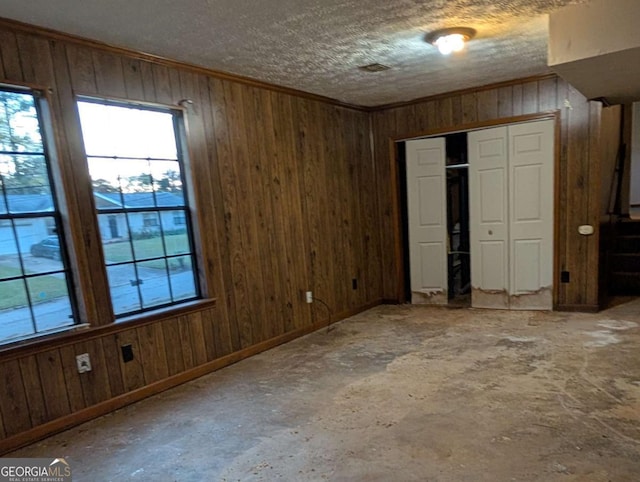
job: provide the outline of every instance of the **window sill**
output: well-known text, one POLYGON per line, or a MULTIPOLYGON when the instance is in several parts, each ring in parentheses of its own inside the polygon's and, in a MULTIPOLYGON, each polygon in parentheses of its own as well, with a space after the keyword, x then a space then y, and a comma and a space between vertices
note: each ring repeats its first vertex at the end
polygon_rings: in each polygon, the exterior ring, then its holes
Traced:
POLYGON ((158 322, 168 318, 176 317, 215 307, 218 299, 210 298, 190 302, 177 306, 173 306, 117 320, 106 326, 92 327, 88 324, 75 325, 63 331, 18 341, 0 346, 0 362, 41 352, 92 339, 158 322))

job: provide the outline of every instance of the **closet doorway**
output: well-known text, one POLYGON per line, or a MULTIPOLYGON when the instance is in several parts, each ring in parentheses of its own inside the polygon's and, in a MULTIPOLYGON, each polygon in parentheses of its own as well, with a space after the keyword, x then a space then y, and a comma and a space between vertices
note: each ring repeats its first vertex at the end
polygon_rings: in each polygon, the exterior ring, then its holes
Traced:
POLYGON ((400 153, 405 152, 406 163, 400 173, 404 178, 405 246, 406 296, 412 303, 439 304, 507 309, 553 309, 554 174, 555 154, 554 120, 538 120, 405 141, 400 153))

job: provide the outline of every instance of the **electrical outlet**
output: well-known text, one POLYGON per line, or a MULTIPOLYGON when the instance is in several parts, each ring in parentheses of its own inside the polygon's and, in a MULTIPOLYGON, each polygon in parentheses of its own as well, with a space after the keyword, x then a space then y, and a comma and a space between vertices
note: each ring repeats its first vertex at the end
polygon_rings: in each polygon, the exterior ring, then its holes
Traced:
POLYGON ((78 373, 83 373, 88 372, 92 370, 90 359, 90 357, 88 353, 84 353, 76 356, 77 367, 78 373))
POLYGON ((306 303, 312 303, 313 301, 313 296, 312 291, 307 291, 305 294, 306 303))

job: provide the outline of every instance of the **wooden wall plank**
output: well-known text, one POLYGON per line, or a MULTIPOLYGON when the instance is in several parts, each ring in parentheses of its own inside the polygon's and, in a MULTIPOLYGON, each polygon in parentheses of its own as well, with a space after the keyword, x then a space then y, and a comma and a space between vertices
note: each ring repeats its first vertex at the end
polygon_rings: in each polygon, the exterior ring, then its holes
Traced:
POLYGON ((122 66, 125 90, 127 99, 142 100, 147 100, 144 87, 140 61, 136 59, 122 59, 122 66))
POLYGON ((539 107, 540 111, 549 111, 557 109, 559 105, 557 98, 557 78, 548 78, 550 79, 545 79, 538 82, 538 87, 539 107))
MULTIPOLYGON (((569 100, 569 85, 565 82, 559 79, 557 85, 557 99, 563 106, 560 117, 561 130, 560 137, 560 157, 558 170, 560 178, 557 183, 559 187, 559 202, 560 206, 567 206, 568 200, 568 159, 569 131, 569 117, 570 109, 564 107, 564 102, 569 100)), ((559 220, 560 232, 558 236, 559 241, 556 247, 560 261, 560 271, 566 271, 569 269, 568 264, 568 255, 571 251, 570 241, 571 241, 568 231, 568 212, 564 209, 557 210, 559 220)), ((560 304, 569 298, 570 284, 566 283, 560 283, 559 287, 558 296, 560 304)))
POLYGON ((114 397, 125 393, 126 389, 125 387, 121 365, 121 354, 117 335, 110 335, 102 338, 101 341, 106 364, 109 368, 108 372, 109 384, 111 392, 114 397))
POLYGON ((514 115, 513 102, 513 86, 506 86, 498 89, 498 118, 505 118, 510 117, 514 115))
MULTIPOLYGON (((605 163, 601 146, 601 137, 602 127, 601 120, 603 105, 599 102, 589 102, 589 137, 587 170, 586 174, 588 194, 587 206, 585 216, 586 223, 595 227, 599 226, 601 207, 601 168, 605 163)), ((599 306, 599 263, 594 263, 586 266, 585 280, 587 280, 585 292, 585 303, 595 306, 599 306)), ((586 237, 588 259, 598 259, 600 252, 600 232, 596 229, 595 235, 586 237)))
POLYGON ((477 96, 478 104, 478 121, 485 121, 498 118, 498 91, 494 88, 489 90, 485 90, 478 92, 477 96))
POLYGON ((231 331, 229 313, 235 311, 234 290, 226 287, 232 284, 231 265, 229 259, 229 247, 224 235, 224 206, 221 180, 218 169, 219 163, 215 132, 223 130, 225 125, 224 121, 214 123, 214 104, 208 78, 200 75, 199 79, 200 97, 202 104, 202 114, 206 145, 209 158, 209 176, 211 195, 211 202, 214 212, 213 218, 217 242, 213 246, 213 265, 206 266, 207 270, 217 274, 213 281, 213 289, 211 294, 221 300, 217 307, 218 316, 203 316, 203 324, 207 341, 206 346, 209 361, 217 357, 233 352, 234 341, 238 347, 237 329, 233 337, 231 331))
MULTIPOLYGON (((2 409, 0 405, 0 439, 8 437, 7 436, 7 432, 6 434, 5 426, 3 418, 2 409)), ((0 63, 1 65, 1 61, 0 63)))
POLYGON ((538 90, 539 86, 537 81, 533 82, 530 82, 523 84, 522 102, 522 114, 531 114, 539 112, 538 99, 538 90))
POLYGON ((127 98, 124 73, 121 58, 115 55, 109 53, 97 51, 93 51, 93 60, 96 83, 98 93, 104 96, 119 98, 127 98))
POLYGON ((190 328, 189 321, 187 316, 181 316, 172 322, 178 324, 179 334, 180 351, 182 352, 182 358, 184 362, 184 370, 187 370, 195 366, 193 354, 193 339, 190 328))
MULTIPOLYGON (((87 94, 97 94, 98 92, 94 67, 92 51, 84 47, 80 47, 76 45, 66 45, 67 61, 71 75, 71 82, 72 88, 76 93, 87 94)), ((62 63, 58 61, 59 68, 62 68, 62 63)))
POLYGON ((40 375, 38 369, 38 364, 35 356, 30 356, 19 359, 20 368, 20 372, 24 385, 27 404, 32 426, 36 426, 44 423, 49 420, 43 394, 42 384, 40 379, 40 375))
POLYGON ((272 272, 272 277, 266 275, 265 280, 268 291, 266 297, 272 296, 271 308, 273 315, 271 323, 265 324, 265 336, 272 337, 285 333, 285 318, 291 320, 291 311, 287 305, 287 287, 285 275, 287 250, 283 235, 281 203, 282 193, 282 183, 277 166, 287 166, 290 161, 284 155, 280 155, 273 129, 274 119, 273 107, 271 103, 271 95, 253 89, 253 109, 257 112, 256 123, 259 127, 256 133, 259 147, 260 171, 261 175, 259 181, 263 190, 265 213, 267 221, 265 225, 266 244, 271 255, 263 260, 263 271, 263 275, 272 272), (270 163, 269 159, 279 159, 278 163, 270 163), (276 281, 269 285, 269 279, 276 281))
POLYGON ((28 406, 26 395, 18 360, 11 360, 0 365, 0 384, 3 388, 0 398, 0 410, 2 414, 5 436, 10 436, 25 431, 32 427, 29 411, 24 409, 28 406))
POLYGON ((514 116, 518 116, 523 115, 524 111, 523 106, 523 84, 517 84, 512 86, 512 111, 514 116))
POLYGON ((48 418, 53 419, 72 413, 67 392, 59 350, 51 350, 36 355, 43 393, 45 394, 45 403, 47 408, 48 418))
POLYGON ((256 146, 247 156, 248 168, 247 184, 254 208, 252 215, 255 220, 255 232, 256 246, 264 246, 271 254, 266 256, 257 256, 255 269, 258 275, 263 295, 262 298, 264 306, 261 319, 256 320, 255 328, 260 334, 258 339, 263 340, 271 338, 277 333, 277 325, 282 323, 283 313, 279 306, 279 298, 276 292, 275 286, 281 283, 278 272, 275 268, 274 258, 280 255, 281 251, 274 243, 273 222, 273 215, 271 199, 266 193, 270 191, 271 183, 269 172, 263 166, 268 165, 268 158, 266 152, 266 140, 263 134, 265 113, 259 100, 264 93, 260 92, 253 88, 246 88, 244 92, 242 103, 243 110, 242 114, 244 119, 252 118, 253 122, 244 122, 247 144, 256 146), (266 320, 271 320, 274 325, 270 323, 266 320))
POLYGON ((478 102, 477 93, 469 93, 461 96, 462 108, 462 120, 461 124, 468 124, 476 122, 478 119, 478 102))
MULTIPOLYGON (((118 359, 123 381, 125 392, 134 390, 145 385, 144 375, 141 357, 141 351, 136 329, 131 329, 116 334, 115 338, 117 349, 119 353, 118 359), (133 360, 125 363, 120 355, 122 346, 131 345, 134 356, 133 360)), ((112 354, 106 357, 112 359, 112 354)))
POLYGON ((286 165, 278 163, 274 164, 280 184, 282 199, 279 207, 282 221, 280 235, 284 237, 280 242, 284 243, 286 255, 283 268, 286 299, 286 315, 284 321, 284 330, 288 332, 296 327, 307 326, 312 322, 311 307, 303 301, 302 291, 308 289, 315 290, 312 263, 313 258, 308 220, 310 214, 305 183, 305 162, 309 154, 317 151, 306 145, 309 133, 306 129, 310 102, 304 99, 294 99, 288 95, 271 93, 271 104, 274 117, 273 134, 276 141, 280 139, 290 149, 285 149, 280 152, 287 160, 286 165), (305 119, 305 131, 301 129, 301 117, 305 119))
POLYGON ((137 328, 137 333, 140 346, 140 353, 145 381, 147 384, 169 377, 169 372, 166 355, 165 341, 163 334, 163 323, 147 325, 137 328))
POLYGON ((77 345, 68 345, 60 349, 60 353, 63 370, 63 375, 65 380, 66 390, 68 395, 71 412, 77 412, 87 406, 84 395, 81 379, 77 369, 76 355, 86 351, 77 351, 77 345))
POLYGON ((202 314, 198 312, 189 315, 185 317, 192 337, 192 347, 193 365, 196 366, 202 365, 208 361, 208 357, 205 336, 205 332, 202 319, 202 314))
POLYGON ((438 120, 438 127, 443 128, 449 127, 453 126, 452 101, 452 97, 446 97, 440 99, 436 102, 438 114, 437 118, 438 120))
POLYGON ((163 66, 154 64, 151 69, 153 73, 153 83, 155 91, 155 96, 156 102, 167 105, 171 105, 173 102, 169 69, 163 66))
POLYGON ((185 370, 185 365, 182 350, 180 327, 175 319, 171 319, 163 323, 163 332, 167 363, 169 371, 169 375, 174 375, 185 370))
POLYGON ((144 93, 144 100, 150 102, 158 102, 156 95, 155 81, 154 78, 153 65, 148 62, 140 61, 140 76, 141 76, 144 93))
POLYGON ((0 28, 0 53, 2 57, 3 73, 3 77, 8 80, 12 80, 18 82, 24 81, 17 40, 15 33, 0 28))
POLYGON ((242 330, 250 323, 250 319, 244 274, 244 264, 242 254, 242 235, 240 229, 241 220, 235 208, 238 202, 238 198, 233 169, 233 161, 231 151, 231 137, 229 131, 224 82, 210 78, 209 85, 211 100, 214 107, 212 111, 216 152, 218 162, 216 178, 221 186, 218 197, 224 210, 224 229, 225 237, 224 250, 225 258, 229 263, 226 273, 230 288, 225 294, 225 299, 230 317, 234 317, 237 322, 230 326, 230 331, 232 346, 234 350, 240 349, 243 344, 242 330))
POLYGON ((86 406, 90 406, 109 399, 112 395, 109 383, 108 371, 112 367, 107 366, 103 347, 100 340, 88 340, 87 342, 81 343, 75 345, 76 354, 88 353, 89 354, 92 367, 91 371, 79 375, 80 377, 86 406))
POLYGON ((51 52, 49 50, 49 43, 44 39, 30 35, 22 34, 18 34, 16 38, 18 44, 18 48, 24 81, 32 84, 50 87, 54 87, 53 82, 54 78, 51 52))
POLYGON ((572 278, 567 295, 567 304, 576 305, 587 304, 586 292, 588 268, 584 260, 588 259, 587 237, 578 235, 578 226, 588 222, 588 197, 589 191, 588 176, 589 114, 589 105, 584 101, 584 97, 572 87, 569 90, 569 101, 572 107, 568 112, 568 117, 570 137, 568 141, 567 162, 568 169, 566 182, 567 190, 567 238, 568 242, 567 261, 567 266, 572 278))

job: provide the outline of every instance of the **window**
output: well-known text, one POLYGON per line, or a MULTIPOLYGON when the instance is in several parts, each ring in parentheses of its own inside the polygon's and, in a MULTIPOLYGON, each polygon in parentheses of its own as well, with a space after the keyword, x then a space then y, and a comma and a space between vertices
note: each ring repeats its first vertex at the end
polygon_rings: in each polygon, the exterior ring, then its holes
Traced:
POLYGON ((142 214, 143 216, 143 223, 144 227, 157 227, 158 225, 158 218, 156 213, 148 213, 146 212, 142 214))
POLYGON ((174 225, 177 226, 183 226, 187 223, 186 222, 185 216, 179 213, 174 213, 173 220, 174 225))
POLYGON ((69 274, 64 247, 61 238, 60 218, 49 166, 49 153, 43 127, 41 104, 36 92, 0 87, 0 343, 6 343, 40 334, 49 333, 70 327, 75 323, 69 274))
POLYGON ((184 180, 179 129, 181 120, 179 112, 87 99, 82 99, 78 104, 84 141, 92 182, 113 308, 117 318, 198 298, 199 294, 195 266, 192 234, 184 180), (174 221, 179 218, 186 221, 178 226, 174 221))

